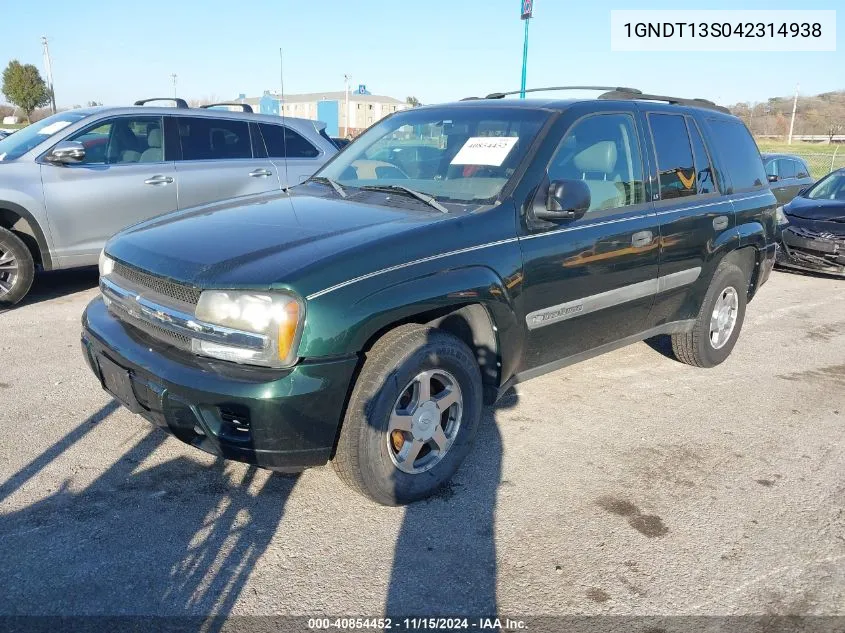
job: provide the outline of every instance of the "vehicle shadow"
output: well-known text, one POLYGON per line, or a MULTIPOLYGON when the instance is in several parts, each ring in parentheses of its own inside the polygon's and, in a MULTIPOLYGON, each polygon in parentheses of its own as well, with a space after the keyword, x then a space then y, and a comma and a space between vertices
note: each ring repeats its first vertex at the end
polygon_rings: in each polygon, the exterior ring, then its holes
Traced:
POLYGON ((37 273, 29 293, 16 305, 11 308, 13 310, 25 306, 35 304, 97 287, 99 279, 98 267, 86 267, 82 268, 37 273))
MULTIPOLYGON (((16 579, 0 588, 1 615, 61 615, 68 626, 76 616, 138 616, 113 622, 117 631, 150 616, 178 616, 179 630, 218 631, 223 627, 260 556, 265 552, 282 519, 286 501, 298 479, 216 459, 211 465, 181 455, 164 461, 158 451, 168 435, 151 427, 115 463, 93 481, 80 488, 67 478, 53 493, 20 509, 0 515, 0 567, 16 579)), ((110 414, 116 407, 112 402, 82 423, 79 427, 14 476, 2 490, 1 503, 110 414)), ((80 629, 91 621, 79 620, 80 629)))

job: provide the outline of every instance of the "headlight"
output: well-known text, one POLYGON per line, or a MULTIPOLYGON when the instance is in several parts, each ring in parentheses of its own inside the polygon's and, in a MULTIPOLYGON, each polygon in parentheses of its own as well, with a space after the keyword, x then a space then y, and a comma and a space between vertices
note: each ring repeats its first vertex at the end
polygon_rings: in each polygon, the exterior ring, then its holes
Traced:
POLYGON ((776 208, 776 220, 778 225, 780 226, 789 224, 789 221, 785 214, 783 205, 776 208))
POLYGON ((199 338, 193 339, 192 348, 195 353, 240 363, 255 364, 277 367, 294 365, 304 314, 304 304, 297 298, 289 294, 269 292, 202 291, 194 316, 198 321, 232 330, 235 336, 240 331, 264 336, 259 346, 230 345, 220 341, 210 341, 199 338))
POLYGON ((104 276, 108 275, 112 273, 114 268, 114 262, 112 259, 105 255, 104 248, 100 254, 98 263, 100 276, 104 276))

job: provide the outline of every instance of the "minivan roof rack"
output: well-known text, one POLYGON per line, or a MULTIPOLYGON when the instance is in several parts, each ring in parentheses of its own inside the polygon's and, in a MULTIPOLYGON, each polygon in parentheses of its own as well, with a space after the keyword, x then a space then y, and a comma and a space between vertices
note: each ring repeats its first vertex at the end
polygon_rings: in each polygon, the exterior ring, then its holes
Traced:
POLYGON ((636 100, 661 101, 675 105, 682 105, 696 107, 713 110, 729 114, 730 112, 728 108, 718 105, 712 101, 700 98, 682 98, 663 95, 646 94, 639 91, 632 92, 618 88, 600 95, 598 99, 623 100, 631 99, 636 100))
MULTIPOLYGON (((607 91, 622 91, 635 94, 641 91, 632 88, 600 86, 558 86, 556 87, 533 88, 524 91, 527 93, 532 92, 567 90, 584 90, 607 91)), ((502 99, 506 96, 520 94, 521 90, 515 90, 517 91, 489 93, 484 99, 502 99)))
POLYGON ((242 108, 242 112, 249 113, 253 113, 254 111, 252 107, 249 104, 236 102, 221 102, 215 103, 201 105, 200 108, 207 109, 219 106, 237 106, 242 108))
POLYGON ((183 99, 179 98, 155 97, 157 98, 151 98, 139 100, 134 102, 134 106, 142 106, 149 102, 160 101, 170 101, 174 102, 176 107, 182 109, 186 109, 189 107, 187 102, 183 99))

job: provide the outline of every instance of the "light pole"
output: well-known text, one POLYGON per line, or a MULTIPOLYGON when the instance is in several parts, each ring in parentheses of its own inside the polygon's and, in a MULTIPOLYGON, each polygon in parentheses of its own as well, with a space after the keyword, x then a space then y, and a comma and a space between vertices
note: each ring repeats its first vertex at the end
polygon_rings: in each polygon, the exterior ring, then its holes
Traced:
POLYGON ((170 75, 172 79, 173 85, 173 89, 174 99, 177 98, 177 75, 178 74, 174 73, 170 75))
POLYGON ((528 41, 529 23, 533 13, 533 0, 521 0, 521 19, 525 22, 524 33, 524 41, 520 96, 521 100, 525 98, 526 90, 527 68, 528 46, 528 41))
POLYGON ((800 84, 796 84, 796 88, 795 93, 791 118, 788 140, 788 145, 792 145, 792 140, 796 113, 797 107, 797 101, 799 89, 800 84))
POLYGON ((349 99, 349 77, 346 73, 344 76, 345 86, 345 112, 346 110, 345 119, 345 133, 346 137, 349 137, 349 124, 350 120, 349 99))
POLYGON ((47 84, 50 94, 52 114, 56 114, 56 105, 53 82, 50 55, 48 45, 48 39, 46 36, 42 36, 42 41, 44 62, 47 84))

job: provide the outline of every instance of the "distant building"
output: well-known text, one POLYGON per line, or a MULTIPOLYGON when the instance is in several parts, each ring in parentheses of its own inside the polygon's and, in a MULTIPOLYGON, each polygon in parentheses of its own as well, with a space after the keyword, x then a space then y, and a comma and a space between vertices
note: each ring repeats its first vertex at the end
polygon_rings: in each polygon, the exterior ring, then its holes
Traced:
POLYGON ((344 91, 298 94, 286 94, 283 99, 281 95, 267 91, 260 97, 247 97, 242 93, 237 100, 252 106, 254 111, 263 114, 281 115, 324 121, 327 125, 326 132, 331 136, 356 136, 378 120, 397 111, 406 109, 410 107, 406 102, 387 96, 374 95, 367 91, 365 85, 360 85, 357 89, 348 93, 349 114, 346 109, 347 95, 344 91))

